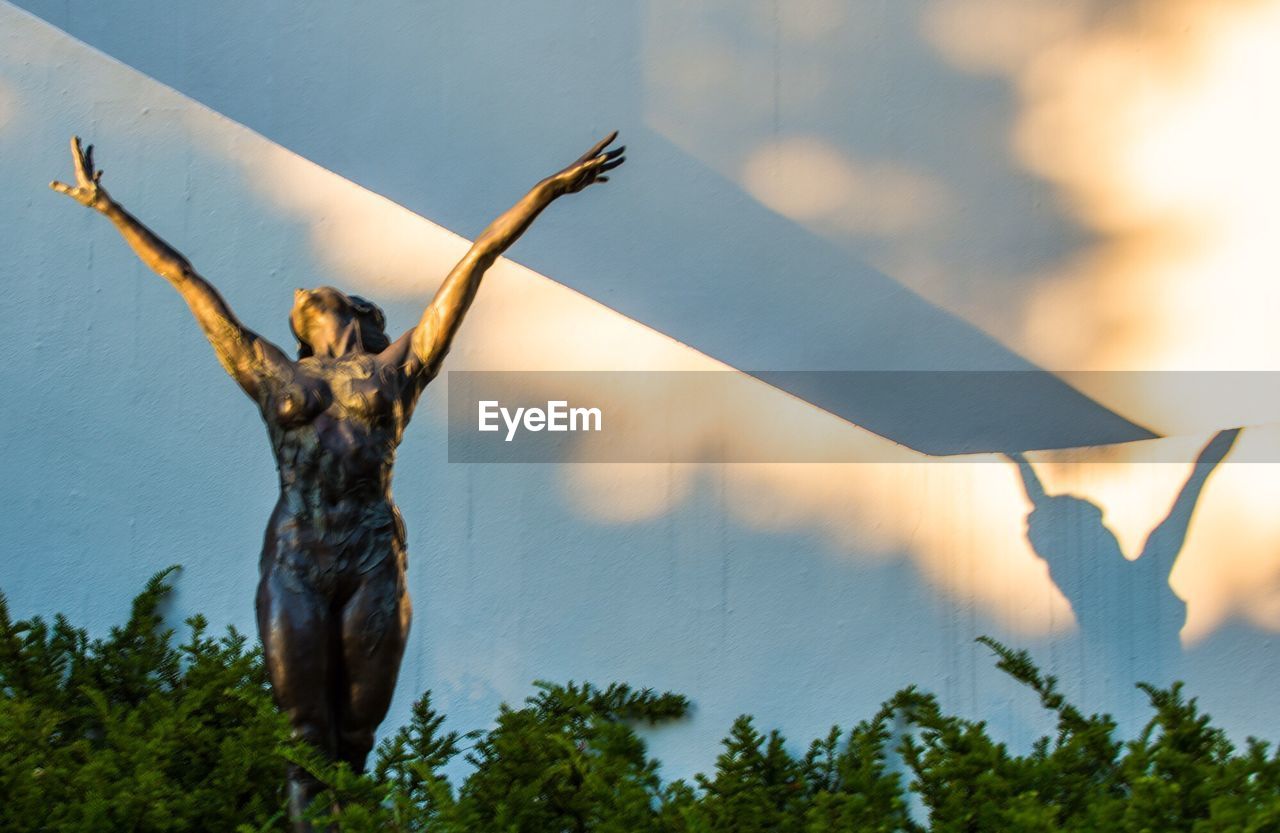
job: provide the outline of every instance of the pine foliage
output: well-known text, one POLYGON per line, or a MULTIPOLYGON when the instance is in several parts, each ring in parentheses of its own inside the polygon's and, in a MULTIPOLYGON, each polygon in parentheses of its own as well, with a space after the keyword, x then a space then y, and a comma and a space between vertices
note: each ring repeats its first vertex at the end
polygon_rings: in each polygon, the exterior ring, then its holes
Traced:
POLYGON ((271 703, 260 657, 233 628, 220 638, 208 637, 203 617, 187 619, 188 638, 175 646, 172 631, 164 628, 159 608, 169 591, 171 568, 154 575, 134 602, 128 621, 96 641, 58 615, 51 625, 38 617, 14 623, 0 595, 0 829, 13 833, 32 831, 82 832, 232 830, 240 823, 262 824, 277 814, 283 766, 275 749, 288 741, 287 727, 271 703))
POLYGON ((62 618, 13 621, 0 594, 0 830, 18 833, 124 831, 232 831, 256 833, 286 830, 281 787, 286 761, 304 765, 326 785, 326 793, 311 806, 317 829, 377 833, 773 833, 1035 833, 1092 831, 1218 833, 1280 832, 1280 756, 1265 742, 1251 739, 1239 751, 1177 684, 1165 690, 1143 685, 1154 714, 1139 736, 1122 740, 1110 716, 1085 713, 1067 700, 1026 654, 984 637, 1000 668, 1032 691, 1056 722, 1055 731, 1021 755, 991 737, 984 722, 946 713, 935 696, 912 687, 896 693, 871 717, 846 730, 837 725, 799 754, 777 730, 762 731, 748 714, 733 722, 710 772, 666 783, 638 728, 683 718, 691 706, 683 696, 616 684, 535 682, 535 692, 519 707, 502 706, 492 726, 463 735, 449 731, 427 692, 413 705, 409 723, 380 743, 368 774, 358 775, 289 739, 288 727, 271 703, 260 654, 234 629, 214 639, 201 616, 187 620, 187 637, 178 643, 160 613, 172 568, 155 575, 134 602, 129 620, 98 640, 62 618))

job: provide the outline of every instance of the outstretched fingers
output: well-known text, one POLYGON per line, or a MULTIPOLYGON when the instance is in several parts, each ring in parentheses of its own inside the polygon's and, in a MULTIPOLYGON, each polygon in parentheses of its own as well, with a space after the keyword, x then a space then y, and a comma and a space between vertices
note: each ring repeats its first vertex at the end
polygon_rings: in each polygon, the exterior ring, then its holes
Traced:
POLYGON ((600 160, 598 171, 603 172, 608 171, 618 167, 625 161, 624 153, 626 148, 623 146, 615 150, 596 158, 600 160))
POLYGON ((618 135, 618 131, 614 130, 607 136, 597 143, 577 160, 579 162, 585 162, 600 154, 602 150, 614 141, 618 135))
POLYGON ((83 147, 79 136, 71 136, 71 147, 77 183, 83 187, 100 181, 102 174, 96 167, 94 161, 94 146, 90 144, 83 147))
POLYGON ((91 157, 91 145, 88 153, 82 146, 79 136, 73 136, 71 142, 74 168, 77 180, 82 184, 88 181, 90 174, 86 167, 87 163, 87 155, 91 157))
MULTIPOLYGON (((70 146, 73 162, 73 167, 77 183, 84 183, 83 174, 84 156, 78 136, 73 135, 70 140, 70 146)), ((74 187, 58 180, 55 180, 49 183, 49 187, 56 192, 68 195, 74 195, 74 187)))
POLYGON ((94 145, 90 144, 85 148, 84 163, 84 167, 88 177, 93 183, 97 183, 100 179, 102 175, 101 171, 97 169, 94 160, 94 145))
POLYGON ((603 175, 625 163, 625 145, 616 149, 597 156, 588 162, 590 179, 588 184, 600 183, 609 181, 609 177, 603 175))
POLYGON ((618 131, 613 131, 570 165, 554 176, 562 189, 566 189, 559 193, 575 193, 596 182, 608 182, 608 177, 602 175, 621 165, 625 160, 626 145, 611 149, 607 147, 618 137, 618 131))
POLYGON ((98 186, 103 173, 95 167, 93 145, 83 146, 79 137, 72 135, 70 142, 75 177, 73 185, 57 180, 50 182, 49 186, 53 191, 70 196, 85 205, 95 205, 102 194, 98 186))

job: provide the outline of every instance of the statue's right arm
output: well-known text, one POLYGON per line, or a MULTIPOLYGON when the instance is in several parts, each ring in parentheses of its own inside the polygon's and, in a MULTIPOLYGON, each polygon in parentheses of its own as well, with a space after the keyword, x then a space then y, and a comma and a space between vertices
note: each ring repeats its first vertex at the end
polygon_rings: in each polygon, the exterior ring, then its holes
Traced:
POLYGON ((251 397, 258 399, 262 383, 269 378, 281 378, 289 373, 293 363, 280 348, 241 324, 216 289, 197 273, 188 260, 112 199, 98 183, 102 173, 93 167, 92 145, 82 151, 78 138, 72 138, 72 147, 77 183, 73 187, 57 181, 50 184, 52 188, 103 214, 111 221, 142 262, 176 288, 185 300, 224 368, 251 397))

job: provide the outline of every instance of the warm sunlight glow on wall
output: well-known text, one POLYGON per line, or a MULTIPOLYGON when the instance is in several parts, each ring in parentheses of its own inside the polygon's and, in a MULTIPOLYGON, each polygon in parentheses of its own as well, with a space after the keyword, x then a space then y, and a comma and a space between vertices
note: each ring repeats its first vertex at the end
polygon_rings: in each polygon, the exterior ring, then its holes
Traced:
MULTIPOLYGON (((1032 289, 1020 332, 1007 336, 1032 359, 1054 369, 1272 369, 1280 358, 1280 340, 1271 324, 1280 296, 1275 278, 1280 260, 1271 207, 1280 184, 1280 114, 1269 88, 1280 67, 1274 44, 1280 33, 1280 2, 1255 0, 1098 3, 1093 0, 935 0, 921 17, 921 32, 950 64, 965 72, 1005 76, 1018 109, 1011 123, 1011 151, 1020 165, 1056 186, 1064 213, 1091 236, 1055 265, 1040 265, 1021 282, 1032 289)), ((1280 419, 1274 405, 1261 411, 1233 395, 1189 400, 1132 379, 1120 386, 1103 376, 1082 380, 1086 392, 1119 412, 1162 433, 1173 435, 1280 419)))
POLYGON ((947 200, 945 190, 934 181, 899 164, 858 162, 819 137, 795 137, 759 146, 748 157, 739 176, 742 186, 764 205, 795 221, 840 231, 877 236, 892 236, 916 227, 941 213, 947 200))
MULTIPOLYGON (((1070 368, 1217 369, 1273 368, 1280 364, 1280 338, 1272 324, 1280 295, 1275 277, 1280 266, 1280 240, 1274 232, 1274 200, 1280 189, 1280 110, 1273 101, 1271 83, 1280 71, 1280 2, 1175 3, 1145 4, 1140 15, 1061 42, 1031 62, 1019 77, 1025 108, 1017 132, 1017 149, 1031 169, 1059 184, 1082 222, 1102 236, 1098 246, 1061 270, 1056 283, 1028 312, 1028 342, 1039 346, 1047 363, 1070 368), (1052 337, 1064 319, 1077 322, 1096 337, 1061 343, 1052 337)), ((1146 401, 1141 390, 1118 403, 1126 414, 1171 433, 1205 425, 1214 403, 1146 401)))
MULTIPOLYGON (((1019 342, 1033 360, 1060 369, 1274 369, 1280 362, 1280 337, 1274 323, 1280 300, 1280 236, 1276 236, 1273 204, 1280 187, 1280 114, 1270 85, 1280 72, 1280 3, 1269 0, 1101 4, 1080 0, 940 0, 927 7, 921 30, 949 62, 967 72, 1008 76, 1020 104, 1012 146, 1024 166, 1058 186, 1066 210, 1095 238, 1037 282, 1019 342)), ((1280 500, 1280 466, 1225 465, 1215 474, 1211 494, 1198 509, 1171 584, 1190 603, 1183 641, 1196 641, 1235 615, 1272 630, 1280 624, 1280 526, 1274 521, 1280 500)), ((1192 396, 1154 375, 1115 377, 1098 374, 1072 378, 1088 395, 1157 431, 1179 435, 1232 425, 1276 421, 1277 414, 1248 391, 1192 396)), ((1101 506, 1130 559, 1140 551, 1146 535, 1178 485, 1166 466, 1073 465, 1046 469, 1046 480, 1065 493, 1084 495, 1101 506)), ((1251 455, 1250 446, 1275 442, 1273 430, 1247 430, 1235 454, 1251 455)))
MULTIPOLYGON (((1139 20, 1072 39, 1032 63, 1021 77, 1026 106, 1017 145, 1030 167, 1061 185, 1084 223, 1102 235, 1102 242, 1065 268, 1029 309, 1027 342, 1044 346, 1043 359, 1059 366, 1222 369, 1273 368, 1280 364, 1280 338, 1274 325, 1279 303, 1280 238, 1275 233, 1274 196, 1280 192, 1280 117, 1270 85, 1280 71, 1280 4, 1257 2, 1209 4, 1181 2, 1149 6, 1139 20), (1074 321, 1089 337, 1056 339, 1074 321)), ((1172 580, 1176 591, 1192 600, 1184 640, 1200 639, 1233 613, 1272 630, 1280 623, 1280 525, 1274 520, 1280 500, 1280 473, 1274 465, 1227 466, 1218 476, 1218 500, 1204 506, 1172 580)), ((1204 426, 1240 410, 1230 399, 1177 397, 1150 386, 1088 390, 1106 403, 1166 432, 1204 426)), ((1274 441, 1273 436, 1246 433, 1242 443, 1274 441)))

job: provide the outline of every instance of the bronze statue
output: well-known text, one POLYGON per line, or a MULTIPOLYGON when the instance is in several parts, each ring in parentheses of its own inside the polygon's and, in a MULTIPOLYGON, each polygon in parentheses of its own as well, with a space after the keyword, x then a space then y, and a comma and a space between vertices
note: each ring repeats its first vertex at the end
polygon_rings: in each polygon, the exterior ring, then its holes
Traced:
MULTIPOLYGON (((411 609, 405 582, 405 530, 390 491, 395 451, 424 387, 436 375, 485 272, 553 200, 609 178, 604 174, 623 163, 624 147, 608 150, 616 130, 569 166, 538 183, 518 203, 487 227, 444 281, 416 325, 392 343, 385 333, 384 313, 374 304, 330 287, 296 291, 289 323, 299 343, 297 359, 241 324, 220 295, 181 255, 114 201, 100 185, 92 149, 72 138, 76 185, 53 182, 50 187, 109 217, 141 260, 180 291, 227 372, 259 406, 276 458, 281 492, 265 534, 256 604, 258 624, 275 699, 297 735, 361 772, 392 697, 410 623, 411 609)), ((308 830, 300 814, 319 786, 296 766, 289 771, 289 799, 296 830, 308 830)))

